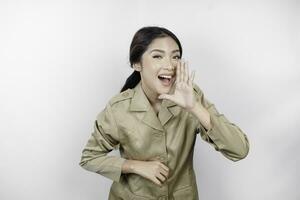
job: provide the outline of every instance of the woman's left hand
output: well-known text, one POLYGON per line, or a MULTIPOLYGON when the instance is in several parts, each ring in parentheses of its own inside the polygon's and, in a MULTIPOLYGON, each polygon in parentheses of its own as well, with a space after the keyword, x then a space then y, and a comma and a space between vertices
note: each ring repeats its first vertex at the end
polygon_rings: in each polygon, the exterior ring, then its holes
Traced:
POLYGON ((158 99, 167 99, 172 101, 178 105, 189 111, 195 106, 195 99, 193 89, 193 82, 195 74, 195 71, 192 71, 191 75, 189 75, 189 69, 187 63, 183 61, 179 61, 177 65, 176 71, 176 75, 175 88, 174 94, 163 94, 159 95, 158 99))

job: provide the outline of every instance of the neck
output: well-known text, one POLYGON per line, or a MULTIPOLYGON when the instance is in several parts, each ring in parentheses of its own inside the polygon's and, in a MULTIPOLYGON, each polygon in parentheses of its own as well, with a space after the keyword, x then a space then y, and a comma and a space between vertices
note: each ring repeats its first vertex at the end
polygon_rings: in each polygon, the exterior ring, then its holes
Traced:
POLYGON ((159 94, 151 91, 146 87, 145 87, 143 83, 141 83, 141 86, 147 98, 152 106, 159 104, 161 104, 162 100, 163 99, 158 99, 159 94))

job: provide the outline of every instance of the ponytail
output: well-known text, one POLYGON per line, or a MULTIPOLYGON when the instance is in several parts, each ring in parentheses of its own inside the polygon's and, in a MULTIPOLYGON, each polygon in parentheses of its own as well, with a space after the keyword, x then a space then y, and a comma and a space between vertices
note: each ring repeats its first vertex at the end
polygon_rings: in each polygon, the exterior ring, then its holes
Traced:
POLYGON ((122 92, 128 89, 132 89, 139 83, 141 79, 140 72, 139 72, 135 70, 134 71, 127 79, 125 83, 120 92, 122 92))

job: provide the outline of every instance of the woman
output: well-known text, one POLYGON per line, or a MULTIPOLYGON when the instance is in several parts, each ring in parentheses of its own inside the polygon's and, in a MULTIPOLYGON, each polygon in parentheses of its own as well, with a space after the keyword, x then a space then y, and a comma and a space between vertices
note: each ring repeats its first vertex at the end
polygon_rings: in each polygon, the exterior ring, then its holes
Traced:
POLYGON ((182 49, 178 38, 170 31, 161 27, 142 27, 134 36, 130 48, 130 63, 134 71, 125 84, 120 93, 111 98, 107 105, 98 115, 94 125, 94 130, 83 151, 80 165, 87 170, 100 174, 114 181, 111 187, 109 195, 109 200, 156 199, 180 199, 191 200, 198 199, 198 193, 195 174, 193 167, 193 158, 194 146, 197 134, 200 133, 201 137, 227 158, 233 161, 241 160, 247 156, 249 149, 249 143, 247 137, 238 126, 232 123, 222 114, 217 111, 214 105, 207 100, 198 86, 193 81, 195 72, 189 73, 188 65, 182 59, 182 49), (108 155, 107 153, 119 147, 121 157, 108 155))

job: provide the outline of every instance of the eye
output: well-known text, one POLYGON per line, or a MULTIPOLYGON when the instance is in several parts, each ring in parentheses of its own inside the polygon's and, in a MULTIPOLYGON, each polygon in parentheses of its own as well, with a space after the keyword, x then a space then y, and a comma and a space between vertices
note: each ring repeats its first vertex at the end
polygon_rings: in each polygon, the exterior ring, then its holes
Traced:
POLYGON ((153 58, 161 59, 163 57, 159 55, 154 55, 153 58))
POLYGON ((180 57, 181 56, 177 55, 172 58, 176 59, 180 59, 180 57))

